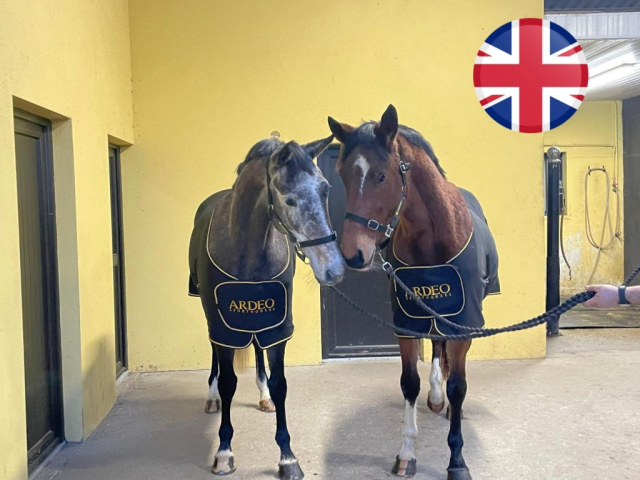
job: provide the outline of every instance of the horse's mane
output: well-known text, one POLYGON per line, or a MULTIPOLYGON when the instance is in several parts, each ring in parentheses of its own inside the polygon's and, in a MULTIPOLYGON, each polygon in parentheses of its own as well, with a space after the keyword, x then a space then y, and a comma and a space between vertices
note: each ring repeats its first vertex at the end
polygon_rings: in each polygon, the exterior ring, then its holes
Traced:
MULTIPOLYGON (((357 127, 354 131, 348 138, 342 158, 346 158, 352 149, 358 144, 365 144, 371 148, 383 149, 376 137, 374 130, 378 122, 370 121, 364 123, 357 127)), ((435 154, 431 145, 420 133, 413 129, 404 125, 399 125, 398 129, 398 133, 410 143, 424 151, 432 161, 441 175, 446 178, 446 173, 439 163, 439 160, 435 154)))
POLYGON ((309 155, 300 144, 294 141, 286 143, 274 138, 270 138, 259 141, 251 148, 243 161, 238 166, 236 171, 239 177, 244 167, 249 163, 253 161, 270 157, 275 152, 286 147, 290 157, 287 162, 289 175, 293 176, 297 172, 304 171, 310 173, 313 171, 313 162, 309 155))
POLYGON ((245 158, 238 166, 236 171, 239 176, 246 164, 254 160, 270 156, 276 150, 284 143, 276 138, 268 138, 270 139, 265 139, 258 142, 250 149, 245 158))

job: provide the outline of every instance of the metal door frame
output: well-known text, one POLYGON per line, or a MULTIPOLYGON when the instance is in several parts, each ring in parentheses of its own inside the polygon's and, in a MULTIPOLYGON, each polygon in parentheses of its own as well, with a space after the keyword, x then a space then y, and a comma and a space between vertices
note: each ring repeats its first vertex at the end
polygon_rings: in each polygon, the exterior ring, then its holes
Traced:
POLYGON ((118 241, 118 260, 113 253, 113 262, 118 261, 119 279, 114 278, 114 302, 120 302, 119 308, 120 314, 118 317, 118 310, 114 303, 115 327, 119 331, 121 342, 121 346, 116 342, 116 350, 121 349, 122 362, 116 361, 116 378, 126 372, 128 368, 126 307, 124 235, 122 216, 122 188, 120 147, 113 144, 109 144, 109 160, 111 207, 112 233, 112 241, 118 241))
POLYGON ((28 468, 31 473, 59 443, 64 442, 64 423, 60 321, 56 221, 54 179, 52 148, 51 122, 45 119, 21 110, 14 108, 14 118, 20 121, 14 121, 14 132, 32 137, 40 140, 39 183, 38 187, 41 193, 39 197, 41 233, 44 237, 42 254, 46 271, 44 275, 46 298, 45 308, 46 332, 49 347, 47 362, 51 369, 59 373, 58 377, 51 375, 50 390, 50 405, 51 431, 28 451, 28 468), (22 123, 25 122, 38 125, 39 129, 32 129, 22 123), (44 211, 49 215, 41 215, 44 211))

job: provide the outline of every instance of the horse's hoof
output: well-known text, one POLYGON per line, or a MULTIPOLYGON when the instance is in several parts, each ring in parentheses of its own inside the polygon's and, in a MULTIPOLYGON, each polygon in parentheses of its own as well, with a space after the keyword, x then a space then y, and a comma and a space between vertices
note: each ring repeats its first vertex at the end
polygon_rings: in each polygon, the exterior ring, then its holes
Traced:
POLYGON ((261 412, 272 413, 276 411, 275 407, 273 403, 270 399, 264 399, 259 401, 259 409, 261 412))
POLYGON ((431 400, 428 396, 427 403, 428 407, 432 412, 437 414, 441 412, 443 409, 445 404, 444 400, 439 404, 434 405, 431 401, 431 400))
MULTIPOLYGON (((450 405, 447 407, 446 418, 449 420, 451 420, 451 407, 450 405)), ((461 420, 464 419, 464 413, 462 409, 461 412, 461 420)))
POLYGON ((228 451, 216 454, 213 465, 211 470, 214 475, 230 475, 236 471, 235 460, 234 454, 228 451))
POLYGON ((205 408, 205 412, 209 414, 219 413, 221 410, 221 403, 220 399, 212 400, 214 399, 209 399, 206 403, 205 408))
POLYGON ((468 468, 464 467, 465 468, 460 468, 448 469, 447 480, 472 480, 470 473, 468 468))
POLYGON ((285 480, 301 480, 304 478, 304 474, 297 460, 292 461, 284 461, 286 462, 279 465, 279 475, 280 479, 285 480))
POLYGON ((397 456, 395 463, 392 469, 392 473, 397 476, 402 477, 412 477, 416 474, 417 462, 415 458, 410 460, 402 460, 397 456))

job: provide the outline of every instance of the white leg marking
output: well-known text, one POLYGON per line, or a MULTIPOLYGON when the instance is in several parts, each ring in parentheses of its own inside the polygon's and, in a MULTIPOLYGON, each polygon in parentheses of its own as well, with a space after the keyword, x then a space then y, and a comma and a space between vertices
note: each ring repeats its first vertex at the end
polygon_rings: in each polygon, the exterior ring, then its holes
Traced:
POLYGON ((219 392, 218 389, 218 379, 216 376, 213 380, 211 385, 209 389, 209 394, 208 399, 211 400, 219 400, 220 398, 219 392))
POLYGON ((216 458, 220 459, 232 457, 235 455, 229 450, 218 450, 215 456, 216 456, 216 458))
POLYGON ((296 458, 284 458, 286 459, 282 459, 279 461, 279 465, 283 466, 288 465, 296 464, 298 463, 298 459, 296 458))
POLYGON ((214 461, 212 468, 212 473, 219 475, 224 475, 229 474, 235 471, 235 467, 234 454, 229 450, 218 450, 215 456, 214 461))
POLYGON ((354 163, 354 168, 358 167, 361 171, 361 177, 359 193, 362 195, 363 193, 364 183, 368 172, 370 168, 370 165, 366 159, 362 156, 358 156, 354 163))
POLYGON ((415 458, 414 446, 414 442, 417 437, 418 432, 417 421, 417 401, 412 407, 407 400, 405 400, 405 413, 403 433, 404 437, 403 444, 398 456, 400 460, 411 460, 415 458))
POLYGON ((440 358, 434 358, 432 362, 430 375, 429 379, 430 385, 430 390, 428 395, 432 405, 441 405, 444 401, 444 395, 442 387, 443 378, 440 363, 440 358))
POLYGON ((265 378, 261 380, 257 375, 256 377, 256 384, 260 392, 260 401, 265 400, 271 399, 269 389, 268 387, 266 378, 265 378))

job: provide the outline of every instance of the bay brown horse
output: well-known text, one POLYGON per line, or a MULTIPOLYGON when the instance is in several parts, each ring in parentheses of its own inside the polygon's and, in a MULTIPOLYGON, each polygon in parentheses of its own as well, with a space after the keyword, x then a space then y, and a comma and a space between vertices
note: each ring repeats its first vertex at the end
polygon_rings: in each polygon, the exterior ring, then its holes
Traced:
POLYGON ((329 286, 339 282, 344 272, 344 265, 329 222, 327 200, 330 187, 313 160, 331 143, 333 136, 303 145, 271 139, 256 143, 238 169, 238 176, 232 189, 214 193, 200 205, 196 214, 189 250, 189 293, 200 297, 207 320, 213 350, 208 411, 221 409, 220 442, 212 468, 213 474, 226 475, 234 472, 236 467, 231 445, 234 430, 231 423, 230 408, 237 384, 233 366, 235 349, 255 346, 261 401, 271 398, 275 407, 277 427, 275 438, 280 449, 279 474, 283 480, 300 480, 305 476, 291 448, 285 409, 287 386, 284 369, 285 346, 293 334, 291 307, 295 261, 293 246, 301 256, 306 256, 318 282, 329 286), (262 350, 266 352, 271 374, 267 381, 262 350))
MULTIPOLYGON (((447 179, 431 147, 417 131, 398 124, 397 110, 391 104, 379 122, 368 122, 356 127, 329 118, 330 129, 342 145, 337 168, 346 187, 347 213, 344 223, 341 250, 348 266, 354 269, 369 269, 379 246, 391 226, 394 231, 392 243, 394 254, 409 265, 430 266, 446 264, 463 251, 470 241, 475 224, 466 198, 467 194, 477 203, 472 195, 459 189, 447 179)), ((463 440, 461 426, 463 402, 467 391, 465 364, 471 341, 433 341, 428 407, 438 414, 446 405, 442 384, 446 380, 446 393, 450 404, 447 414, 450 420, 448 440, 451 454, 448 472, 448 480, 467 480, 472 479, 462 454, 463 440)), ((404 439, 392 471, 398 476, 412 476, 416 471, 414 443, 417 436, 416 401, 421 388, 417 365, 420 340, 398 336, 402 365, 401 385, 405 400, 404 439)), ((425 325, 426 333, 437 333, 434 322, 425 325)), ((479 300, 481 317, 481 303, 486 293, 482 290, 479 300)), ((493 240, 489 232, 487 237, 495 252, 493 240)), ((493 272, 497 275, 497 253, 493 272)), ((397 300, 391 287, 393 305, 397 300)))

